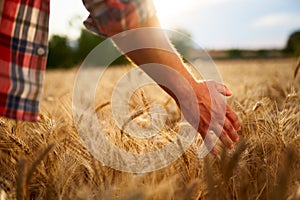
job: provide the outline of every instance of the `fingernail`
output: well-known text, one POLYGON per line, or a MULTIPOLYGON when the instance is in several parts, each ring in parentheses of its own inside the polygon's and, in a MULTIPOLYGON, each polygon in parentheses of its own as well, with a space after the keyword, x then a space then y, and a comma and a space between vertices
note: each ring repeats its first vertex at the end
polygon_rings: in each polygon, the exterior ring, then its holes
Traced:
POLYGON ((215 148, 214 147, 210 150, 210 154, 211 153, 214 155, 218 154, 217 153, 215 148))
POLYGON ((217 156, 217 152, 214 148, 211 152, 214 156, 217 156))
POLYGON ((241 125, 240 124, 236 124, 237 129, 236 130, 240 131, 241 129, 241 125))
POLYGON ((234 142, 238 142, 239 141, 239 137, 237 136, 234 140, 234 142))

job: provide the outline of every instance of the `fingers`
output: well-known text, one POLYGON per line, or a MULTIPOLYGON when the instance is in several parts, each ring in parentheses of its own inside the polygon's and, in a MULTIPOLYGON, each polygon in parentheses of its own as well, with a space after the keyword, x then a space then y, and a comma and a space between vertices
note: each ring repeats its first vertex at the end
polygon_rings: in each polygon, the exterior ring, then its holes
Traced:
MULTIPOLYGON (((237 115, 233 110, 227 103, 226 106, 226 117, 229 119, 233 126, 235 130, 239 130, 241 129, 241 125, 237 115)), ((216 90, 220 93, 224 95, 224 96, 228 96, 232 95, 232 92, 226 87, 228 86, 215 82, 214 82, 216 90)), ((219 106, 221 102, 219 100, 219 106)))
MULTIPOLYGON (((233 94, 225 85, 218 83, 214 81, 206 81, 205 83, 211 93, 212 92, 211 96, 210 103, 206 104, 202 100, 200 105, 202 109, 200 114, 202 122, 200 126, 199 132, 205 140, 205 143, 209 150, 213 149, 214 141, 212 141, 212 138, 203 137, 210 134, 205 134, 203 130, 207 130, 208 127, 210 127, 220 139, 224 145, 226 145, 229 149, 233 149, 233 144, 239 140, 238 136, 237 131, 241 129, 241 124, 236 113, 233 110, 223 99, 217 92, 225 96, 229 96, 233 94)), ((203 97, 203 95, 200 96, 203 97)))
MULTIPOLYGON (((230 121, 227 119, 225 119, 224 124, 225 125, 218 123, 220 122, 216 122, 216 124, 212 129, 222 142, 222 143, 230 149, 234 148, 233 147, 234 142, 238 142, 239 138, 237 133, 230 121)), ((208 131, 206 134, 202 134, 205 144, 208 150, 211 151, 212 154, 216 155, 218 153, 217 152, 214 146, 216 142, 210 134, 208 131)))
POLYGON ((231 96, 232 94, 232 93, 228 88, 226 85, 216 82, 215 83, 215 87, 219 93, 220 93, 225 96, 231 96))
POLYGON ((241 126, 238 118, 234 111, 227 105, 226 106, 226 116, 224 120, 224 121, 215 122, 217 123, 217 129, 214 131, 218 131, 220 132, 215 132, 223 143, 225 145, 230 149, 234 148, 233 147, 233 143, 239 141, 239 137, 237 133, 237 130, 240 130, 241 126))
POLYGON ((212 137, 208 131, 206 135, 205 133, 205 137, 203 137, 205 145, 206 145, 207 150, 211 152, 213 155, 217 155, 217 152, 215 146, 215 142, 214 142, 212 137))
POLYGON ((241 128, 241 124, 239 120, 237 115, 229 105, 226 105, 226 117, 229 119, 235 130, 240 130, 241 128))
POLYGON ((233 143, 239 141, 239 136, 238 136, 236 127, 234 127, 234 126, 230 119, 226 116, 225 119, 214 120, 214 124, 212 128, 212 129, 216 135, 217 135, 224 145, 231 149, 233 148, 233 143))
POLYGON ((234 148, 233 147, 233 141, 229 136, 229 134, 228 134, 226 129, 223 127, 226 127, 219 124, 217 125, 213 128, 214 133, 217 135, 224 145, 228 147, 230 149, 234 148))
POLYGON ((231 141, 236 142, 240 141, 239 140, 239 138, 235 128, 234 128, 232 124, 229 120, 230 119, 226 118, 224 124, 223 129, 223 133, 227 135, 231 140, 231 141))
POLYGON ((233 142, 232 141, 224 131, 224 128, 220 136, 220 139, 224 145, 225 145, 230 149, 234 148, 233 147, 233 142))

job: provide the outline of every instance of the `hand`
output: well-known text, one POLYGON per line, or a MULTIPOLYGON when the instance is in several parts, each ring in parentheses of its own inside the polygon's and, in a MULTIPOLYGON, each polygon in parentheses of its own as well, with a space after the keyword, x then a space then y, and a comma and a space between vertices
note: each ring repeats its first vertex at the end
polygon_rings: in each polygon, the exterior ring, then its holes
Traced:
MULTIPOLYGON (((237 116, 231 108, 226 103, 222 98, 220 94, 230 97, 231 93, 227 87, 214 81, 197 82, 192 76, 185 66, 183 61, 164 33, 163 31, 154 31, 158 29, 148 29, 146 34, 138 31, 133 34, 128 34, 125 36, 112 38, 118 48, 126 53, 126 56, 136 64, 167 92, 177 103, 186 119, 201 135, 203 139, 207 136, 205 141, 208 148, 214 151, 212 138, 208 133, 209 129, 216 133, 220 133, 219 137, 224 144, 231 148, 233 147, 233 142, 238 142, 238 136, 236 131, 240 129, 240 123, 237 116), (140 47, 147 47, 152 46, 153 40, 157 46, 150 48, 141 48, 134 51, 128 51, 128 47, 133 43, 140 47), (194 96, 190 94, 195 92, 196 98, 194 96)), ((154 16, 146 21, 141 27, 160 27, 158 19, 154 16)))
POLYGON ((208 149, 212 149, 212 153, 216 154, 216 152, 211 135, 207 133, 211 130, 214 131, 220 139, 229 149, 233 148, 233 143, 238 141, 239 139, 237 132, 242 127, 236 114, 228 104, 224 100, 220 94, 227 96, 231 96, 232 94, 230 90, 224 85, 213 81, 206 81, 198 82, 194 80, 193 81, 189 81, 195 93, 199 110, 195 110, 189 99, 183 100, 181 107, 184 106, 183 114, 187 121, 192 124, 198 120, 199 124, 196 128, 203 138, 208 137, 205 141, 208 149), (200 120, 194 118, 198 117, 200 113, 200 120))

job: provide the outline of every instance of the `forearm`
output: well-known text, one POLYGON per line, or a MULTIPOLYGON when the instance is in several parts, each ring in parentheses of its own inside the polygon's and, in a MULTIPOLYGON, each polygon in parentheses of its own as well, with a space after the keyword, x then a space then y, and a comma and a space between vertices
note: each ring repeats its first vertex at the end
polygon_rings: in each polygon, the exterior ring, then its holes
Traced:
MULTIPOLYGON (((179 54, 172 45, 165 34, 161 31, 149 31, 147 35, 143 34, 137 34, 133 37, 134 41, 125 37, 119 38, 114 41, 118 48, 122 51, 126 50, 126 46, 132 43, 138 44, 139 47, 145 47, 149 46, 149 42, 152 43, 157 43, 154 45, 160 48, 140 48, 137 50, 126 53, 126 56, 134 63, 142 68, 152 79, 158 83, 164 82, 166 84, 165 86, 160 84, 164 90, 174 97, 174 92, 183 92, 179 90, 185 90, 186 84, 184 84, 182 78, 184 78, 189 82, 194 80, 192 76, 187 69, 179 54), (142 66, 142 65, 151 63, 154 63, 163 65, 170 68, 169 70, 165 69, 162 67, 148 65, 142 66), (170 70, 174 71, 170 75, 170 70), (176 90, 172 92, 170 90, 176 90), (177 75, 174 74, 177 72, 177 75), (166 88, 171 87, 168 89, 166 88)), ((140 27, 147 27, 145 28, 154 27, 160 27, 157 17, 152 17, 145 23, 140 27)))
MULTIPOLYGON (((226 104, 220 94, 230 97, 231 93, 225 85, 212 81, 208 81, 200 82, 196 81, 186 67, 183 61, 168 39, 162 31, 145 31, 140 34, 136 34, 132 31, 134 37, 126 35, 118 38, 114 41, 120 50, 127 53, 126 54, 135 64, 139 66, 175 100, 180 108, 186 120, 200 133, 206 144, 209 150, 215 151, 213 147, 215 143, 210 134, 206 134, 211 130, 215 132, 218 137, 231 149, 234 142, 238 142, 238 137, 236 130, 240 130, 240 123, 237 116, 231 108, 226 104), (138 50, 129 52, 128 46, 138 50)), ((157 18, 155 17, 148 20, 142 27, 160 27, 157 18)))

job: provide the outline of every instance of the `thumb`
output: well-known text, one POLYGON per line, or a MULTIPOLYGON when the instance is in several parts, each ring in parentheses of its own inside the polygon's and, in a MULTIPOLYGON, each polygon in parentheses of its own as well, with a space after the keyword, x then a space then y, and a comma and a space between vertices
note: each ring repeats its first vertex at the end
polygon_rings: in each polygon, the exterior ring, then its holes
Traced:
POLYGON ((220 93, 225 96, 231 96, 232 94, 231 90, 229 90, 227 86, 223 84, 215 82, 215 87, 219 93, 220 93))

